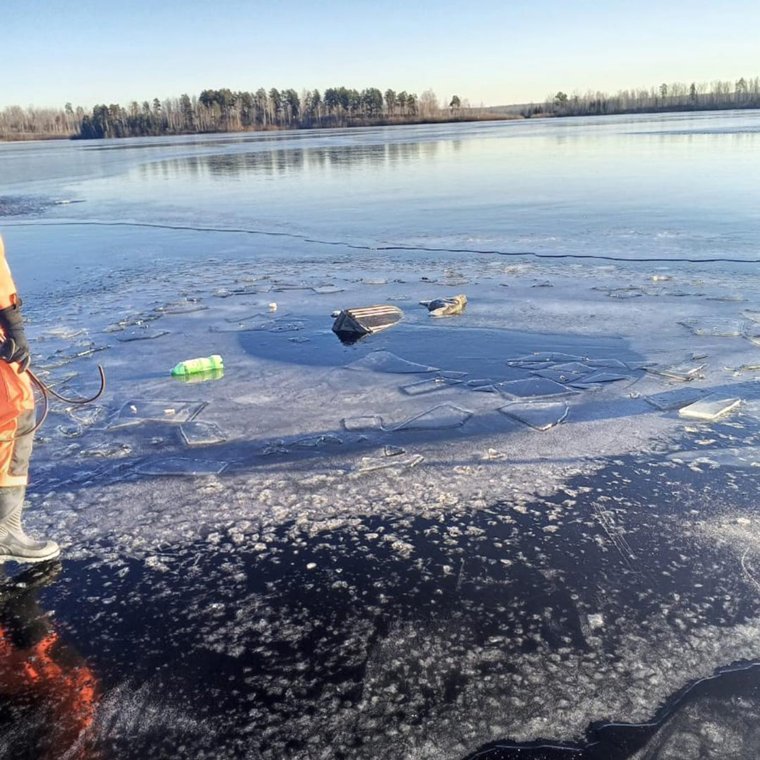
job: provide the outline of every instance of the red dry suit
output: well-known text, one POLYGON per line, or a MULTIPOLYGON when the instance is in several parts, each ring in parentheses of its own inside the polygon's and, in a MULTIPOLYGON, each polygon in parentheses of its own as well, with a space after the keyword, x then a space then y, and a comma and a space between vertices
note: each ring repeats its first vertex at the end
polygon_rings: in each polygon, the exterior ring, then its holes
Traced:
MULTIPOLYGON (((34 399, 30 380, 27 374, 18 372, 18 363, 9 364, 0 360, 0 486, 27 486, 29 462, 31 455, 33 435, 14 438, 16 434, 32 428, 35 422, 34 399)), ((20 304, 20 300, 6 259, 2 239, 0 237, 0 310, 20 304)), ((0 330, 0 343, 3 336, 0 330)))

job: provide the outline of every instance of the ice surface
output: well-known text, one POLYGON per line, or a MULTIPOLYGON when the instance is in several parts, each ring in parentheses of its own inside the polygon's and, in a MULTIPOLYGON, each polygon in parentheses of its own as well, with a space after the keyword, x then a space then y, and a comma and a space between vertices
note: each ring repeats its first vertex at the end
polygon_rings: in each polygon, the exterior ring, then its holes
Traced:
POLYGON ((227 436, 218 424, 212 422, 200 421, 196 420, 182 423, 180 426, 180 432, 185 443, 189 446, 211 445, 223 442, 227 440, 227 436))
POLYGON ((736 398, 713 399, 710 398, 701 400, 679 409, 679 415, 683 417, 705 420, 714 420, 727 414, 740 405, 742 399, 736 398))
POLYGON ((506 415, 523 423, 537 430, 545 431, 563 422, 567 417, 569 410, 568 404, 561 402, 531 402, 523 403, 517 402, 502 407, 498 410, 506 415))
POLYGON ((370 353, 358 360, 346 366, 349 369, 361 370, 375 372, 404 374, 437 372, 438 368, 415 363, 404 359, 388 351, 381 350, 370 353))
POLYGON ((109 425, 110 430, 147 422, 184 423, 194 419, 206 406, 206 402, 147 400, 133 400, 124 404, 109 425))

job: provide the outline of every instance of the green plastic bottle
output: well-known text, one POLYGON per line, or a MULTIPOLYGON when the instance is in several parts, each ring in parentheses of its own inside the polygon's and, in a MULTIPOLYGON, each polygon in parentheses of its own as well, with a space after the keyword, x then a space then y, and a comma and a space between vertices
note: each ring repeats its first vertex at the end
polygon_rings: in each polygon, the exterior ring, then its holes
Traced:
POLYGON ((216 370, 223 370, 223 360, 221 356, 216 354, 208 357, 204 357, 192 359, 180 362, 171 370, 171 375, 175 377, 208 372, 216 370))

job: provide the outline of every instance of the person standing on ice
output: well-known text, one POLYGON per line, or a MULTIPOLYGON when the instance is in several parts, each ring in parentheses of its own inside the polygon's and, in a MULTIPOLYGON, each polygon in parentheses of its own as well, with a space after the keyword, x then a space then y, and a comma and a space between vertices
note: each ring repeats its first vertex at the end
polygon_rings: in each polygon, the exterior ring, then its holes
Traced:
POLYGON ((0 562, 11 560, 19 562, 41 562, 56 558, 60 553, 59 545, 52 541, 36 541, 25 533, 20 522, 28 478, 29 464, 32 450, 35 413, 34 399, 30 379, 26 372, 30 362, 30 349, 25 335, 21 313, 21 303, 5 255, 3 241, 0 237, 0 562))

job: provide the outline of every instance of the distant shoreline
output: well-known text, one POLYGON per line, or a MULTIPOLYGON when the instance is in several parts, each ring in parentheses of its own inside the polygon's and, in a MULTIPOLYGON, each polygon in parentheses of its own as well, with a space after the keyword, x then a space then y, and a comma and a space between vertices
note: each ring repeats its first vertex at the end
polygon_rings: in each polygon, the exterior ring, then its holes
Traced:
MULTIPOLYGON (((580 117, 648 115, 653 116, 670 113, 690 113, 742 111, 760 110, 755 106, 726 108, 708 107, 691 108, 680 106, 664 109, 640 110, 633 109, 626 111, 611 113, 556 113, 539 111, 532 113, 508 112, 509 108, 526 109, 532 106, 506 106, 502 112, 497 106, 490 113, 479 110, 477 114, 446 117, 427 117, 400 121, 387 119, 365 120, 361 123, 345 124, 325 124, 300 127, 288 126, 268 126, 264 128, 215 129, 203 130, 188 130, 159 134, 133 135, 129 138, 146 138, 218 134, 241 134, 250 133, 337 129, 348 129, 374 127, 394 127, 436 124, 469 123, 500 121, 524 121, 540 118, 561 118, 580 117)), ((7 143, 60 140, 88 141, 106 139, 124 139, 128 137, 83 137, 78 134, 15 133, 7 135, 0 136, 0 144, 7 143)))

